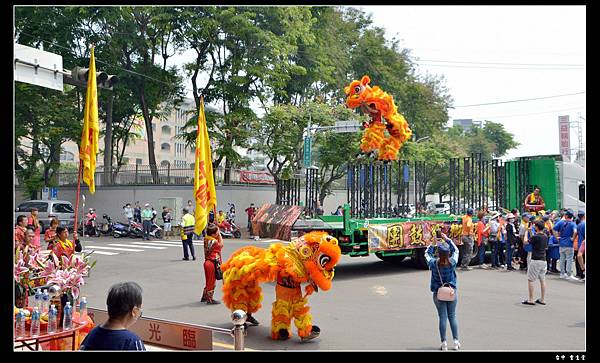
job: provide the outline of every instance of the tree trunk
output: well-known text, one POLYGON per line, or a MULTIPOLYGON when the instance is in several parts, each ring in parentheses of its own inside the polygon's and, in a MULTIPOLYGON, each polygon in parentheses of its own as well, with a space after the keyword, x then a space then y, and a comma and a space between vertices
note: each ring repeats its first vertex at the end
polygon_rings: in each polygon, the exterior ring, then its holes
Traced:
POLYGON ((112 124, 112 120, 113 100, 114 96, 112 91, 109 96, 106 108, 106 126, 104 144, 104 184, 107 185, 111 184, 112 155, 113 149, 112 150, 113 141, 112 124))
POLYGON ((224 178, 224 182, 222 182, 226 185, 230 184, 231 170, 231 163, 229 159, 227 158, 225 162, 224 178))
POLYGON ((154 185, 159 183, 159 177, 156 162, 154 146, 154 140, 151 119, 145 99, 143 88, 143 85, 141 90, 140 88, 140 97, 142 112, 144 118, 147 134, 147 143, 149 162, 153 181, 154 185))

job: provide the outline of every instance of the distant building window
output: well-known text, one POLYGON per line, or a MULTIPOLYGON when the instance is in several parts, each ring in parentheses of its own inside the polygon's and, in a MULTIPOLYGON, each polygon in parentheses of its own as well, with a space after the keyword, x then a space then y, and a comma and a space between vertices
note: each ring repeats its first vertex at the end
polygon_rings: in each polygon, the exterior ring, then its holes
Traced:
POLYGON ((62 151, 60 155, 60 161, 74 161, 74 154, 70 152, 66 151, 62 151))
POLYGON ((168 167, 170 166, 170 162, 166 160, 163 160, 160 165, 162 166, 160 167, 168 167))
POLYGON ((136 165, 141 165, 143 160, 140 158, 136 158, 136 165))
POLYGON ((168 135, 170 135, 171 131, 171 128, 168 126, 166 125, 162 127, 162 133, 168 135))
POLYGON ((161 150, 169 151, 170 149, 170 144, 166 143, 162 143, 161 146, 161 150))

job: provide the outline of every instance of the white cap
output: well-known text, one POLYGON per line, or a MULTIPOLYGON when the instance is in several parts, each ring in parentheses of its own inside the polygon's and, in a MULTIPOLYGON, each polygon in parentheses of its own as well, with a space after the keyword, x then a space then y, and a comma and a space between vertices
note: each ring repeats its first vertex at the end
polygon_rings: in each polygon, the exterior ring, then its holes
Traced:
POLYGON ((145 206, 146 207, 150 206, 150 204, 148 203, 146 203, 145 206))

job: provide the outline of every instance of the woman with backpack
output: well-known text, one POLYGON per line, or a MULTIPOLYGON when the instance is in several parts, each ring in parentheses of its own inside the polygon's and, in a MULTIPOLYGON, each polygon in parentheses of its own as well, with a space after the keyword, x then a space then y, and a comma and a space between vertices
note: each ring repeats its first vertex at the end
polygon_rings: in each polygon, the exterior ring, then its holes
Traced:
POLYGON ((438 313, 439 321, 439 328, 441 343, 440 349, 444 351, 448 350, 446 338, 446 331, 447 321, 449 321, 453 337, 455 350, 460 349, 460 344, 458 334, 458 324, 456 316, 456 308, 457 304, 456 291, 457 284, 455 271, 458 260, 458 249, 452 240, 438 230, 436 234, 437 247, 432 243, 427 249, 425 255, 426 260, 431 273, 430 289, 433 294, 433 301, 438 313))

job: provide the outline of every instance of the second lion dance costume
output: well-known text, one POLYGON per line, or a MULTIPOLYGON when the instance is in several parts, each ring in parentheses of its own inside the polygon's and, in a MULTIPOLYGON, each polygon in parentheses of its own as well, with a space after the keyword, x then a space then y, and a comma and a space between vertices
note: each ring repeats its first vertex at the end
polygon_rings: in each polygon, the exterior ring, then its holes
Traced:
POLYGON ((334 268, 342 255, 336 239, 325 232, 307 232, 307 234, 285 245, 278 243, 272 244, 266 249, 250 246, 239 249, 222 265, 223 275, 223 302, 232 311, 242 309, 250 315, 260 309, 262 298, 260 283, 276 281, 276 299, 272 306, 271 337, 276 340, 288 339, 292 335, 290 327, 293 318, 302 342, 319 336, 320 329, 312 323, 312 317, 309 311, 307 296, 320 289, 329 291, 334 274, 334 268), (302 295, 301 283, 308 283, 302 295))

